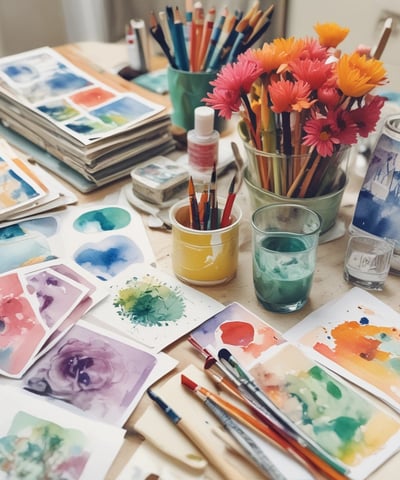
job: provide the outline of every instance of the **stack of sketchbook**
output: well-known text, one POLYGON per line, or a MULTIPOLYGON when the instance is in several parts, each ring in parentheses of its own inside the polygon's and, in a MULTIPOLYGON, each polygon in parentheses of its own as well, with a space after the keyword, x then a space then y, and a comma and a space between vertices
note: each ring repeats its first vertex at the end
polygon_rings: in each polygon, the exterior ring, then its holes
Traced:
POLYGON ((170 129, 170 117, 166 106, 145 96, 128 82, 101 75, 88 65, 82 69, 84 62, 71 61, 63 54, 49 47, 44 47, 0 59, 0 119, 2 123, 2 135, 7 129, 19 137, 8 138, 12 142, 17 138, 29 141, 48 154, 38 155, 34 159, 55 171, 61 171, 66 180, 77 175, 81 176, 88 184, 80 190, 97 188, 129 174, 132 166, 157 154, 164 154, 175 148, 170 129), (60 161, 64 168, 59 168, 60 161))

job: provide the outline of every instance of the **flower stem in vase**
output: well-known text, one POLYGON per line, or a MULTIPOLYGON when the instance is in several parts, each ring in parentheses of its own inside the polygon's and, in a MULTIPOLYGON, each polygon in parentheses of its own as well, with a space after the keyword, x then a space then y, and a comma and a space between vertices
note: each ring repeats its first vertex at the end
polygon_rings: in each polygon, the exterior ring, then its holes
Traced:
POLYGON ((321 161, 321 156, 318 154, 311 164, 311 168, 307 171, 304 179, 301 185, 300 190, 298 195, 301 199, 302 198, 306 197, 311 183, 312 183, 315 174, 321 161))

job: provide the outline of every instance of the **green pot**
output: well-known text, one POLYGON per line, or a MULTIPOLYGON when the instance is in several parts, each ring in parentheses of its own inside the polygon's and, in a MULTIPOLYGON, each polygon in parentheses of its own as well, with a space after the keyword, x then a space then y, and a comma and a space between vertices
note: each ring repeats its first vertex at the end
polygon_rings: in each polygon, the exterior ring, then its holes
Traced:
POLYGON ((269 191, 257 186, 252 182, 247 165, 244 170, 244 181, 248 189, 251 207, 253 211, 262 206, 277 203, 288 203, 301 205, 309 208, 319 214, 321 218, 321 234, 330 229, 335 223, 338 214, 347 180, 346 172, 342 171, 339 180, 337 190, 328 194, 320 196, 304 198, 291 198, 275 194, 269 191))

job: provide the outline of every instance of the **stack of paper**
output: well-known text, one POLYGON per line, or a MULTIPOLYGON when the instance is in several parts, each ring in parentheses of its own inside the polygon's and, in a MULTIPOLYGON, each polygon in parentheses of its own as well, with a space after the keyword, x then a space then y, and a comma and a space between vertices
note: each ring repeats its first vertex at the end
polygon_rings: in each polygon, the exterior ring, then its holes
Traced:
POLYGON ((128 174, 134 164, 158 154, 166 153, 175 147, 170 130, 170 118, 164 105, 152 101, 127 89, 123 91, 100 80, 78 67, 51 48, 45 47, 2 58, 0 62, 0 118, 4 125, 45 150, 96 186, 101 186, 128 174))
POLYGON ((19 219, 62 206, 76 202, 76 196, 44 171, 41 167, 27 163, 22 153, 18 152, 11 147, 5 140, 0 138, 0 187, 1 191, 0 200, 0 221, 19 219))

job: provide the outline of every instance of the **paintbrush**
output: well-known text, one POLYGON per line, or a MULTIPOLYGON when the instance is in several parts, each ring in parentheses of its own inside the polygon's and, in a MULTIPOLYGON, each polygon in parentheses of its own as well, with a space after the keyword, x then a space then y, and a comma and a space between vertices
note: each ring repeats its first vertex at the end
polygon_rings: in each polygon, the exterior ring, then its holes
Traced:
POLYGON ((270 428, 286 441, 288 446, 287 449, 288 452, 294 452, 296 458, 301 457, 307 463, 310 473, 313 473, 315 478, 320 478, 320 471, 323 475, 323 478, 328 478, 332 480, 344 480, 348 477, 346 477, 333 468, 316 454, 303 445, 297 442, 297 440, 287 435, 286 431, 278 424, 271 420, 271 416, 267 415, 245 397, 240 391, 238 387, 238 383, 228 375, 226 375, 225 369, 212 355, 207 352, 207 357, 204 365, 205 373, 209 375, 216 385, 225 391, 246 404, 262 422, 270 428))
POLYGON ((239 409, 230 404, 225 403, 225 408, 217 401, 217 396, 213 397, 204 387, 200 387, 193 381, 186 376, 182 374, 181 379, 182 384, 195 394, 222 424, 225 428, 232 436, 239 443, 250 458, 261 471, 268 474, 268 477, 274 480, 285 480, 286 478, 262 450, 241 427, 231 414, 235 411, 238 415, 239 409), (229 413, 227 412, 226 408, 230 408, 229 413))
POLYGON ((200 436, 200 434, 188 425, 183 418, 178 415, 167 403, 150 389, 148 389, 147 392, 149 396, 160 408, 171 422, 180 429, 185 436, 194 443, 194 444, 221 475, 225 480, 246 480, 242 475, 222 458, 204 438, 200 436))
POLYGON ((300 444, 312 451, 326 463, 342 475, 349 474, 348 468, 341 462, 337 459, 333 457, 317 443, 312 439, 293 422, 267 397, 247 371, 242 367, 228 349, 224 348, 218 351, 219 360, 227 371, 228 369, 232 378, 233 376, 238 384, 238 388, 245 398, 259 411, 272 422, 275 427, 285 432, 286 437, 290 437, 300 444))

